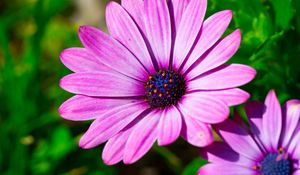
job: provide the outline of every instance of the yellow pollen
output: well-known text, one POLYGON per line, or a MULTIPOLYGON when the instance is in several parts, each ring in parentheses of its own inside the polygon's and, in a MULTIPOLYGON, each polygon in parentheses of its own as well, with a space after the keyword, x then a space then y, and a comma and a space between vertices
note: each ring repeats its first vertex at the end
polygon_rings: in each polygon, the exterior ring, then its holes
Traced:
POLYGON ((164 87, 167 87, 167 84, 164 84, 164 87))
POLYGON ((169 82, 172 83, 172 79, 170 79, 169 82))
POLYGON ((258 170, 259 168, 259 167, 255 165, 251 168, 254 170, 258 170))
POLYGON ((154 93, 157 93, 157 89, 154 89, 154 93))
POLYGON ((162 97, 162 94, 159 94, 160 97, 162 97))
POLYGON ((280 154, 284 152, 284 150, 281 146, 278 150, 278 151, 280 154))

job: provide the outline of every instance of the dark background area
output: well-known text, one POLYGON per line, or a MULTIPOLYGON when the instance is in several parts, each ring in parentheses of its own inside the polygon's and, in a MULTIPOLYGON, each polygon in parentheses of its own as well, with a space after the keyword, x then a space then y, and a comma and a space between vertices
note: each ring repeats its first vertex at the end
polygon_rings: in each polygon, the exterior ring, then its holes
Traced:
MULTIPOLYGON (((84 150, 78 147, 78 141, 83 132, 88 128, 90 122, 70 122, 59 117, 57 110, 60 104, 72 95, 59 88, 59 79, 71 72, 61 64, 59 57, 60 52, 65 48, 82 46, 77 36, 77 32, 80 25, 93 25, 105 30, 105 5, 108 1, 94 0, 0 0, 0 174, 9 175, 36 174, 36 175, 51 174, 79 175, 83 174, 104 175, 193 175, 205 161, 201 160, 198 155, 199 148, 192 147, 181 139, 167 147, 153 147, 150 152, 134 165, 126 165, 120 164, 113 166, 105 166, 101 159, 102 146, 89 150, 84 150)), ((293 98, 300 98, 300 0, 208 0, 208 9, 206 17, 219 10, 232 9, 234 14, 232 23, 226 33, 227 34, 237 28, 241 29, 243 38, 241 46, 238 52, 230 61, 249 65, 257 69, 258 74, 254 81, 242 88, 253 94, 251 100, 263 100, 270 89, 275 89, 281 102, 293 98)), ((242 105, 235 108, 243 115, 242 105)))

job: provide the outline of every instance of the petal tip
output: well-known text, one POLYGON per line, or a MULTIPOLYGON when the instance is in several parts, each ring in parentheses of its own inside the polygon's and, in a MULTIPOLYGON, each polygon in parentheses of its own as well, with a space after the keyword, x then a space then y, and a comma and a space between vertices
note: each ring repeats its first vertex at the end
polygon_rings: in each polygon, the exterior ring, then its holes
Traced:
POLYGON ((78 32, 79 36, 83 34, 86 30, 87 26, 83 25, 85 26, 80 26, 78 30, 78 32))
POLYGON ((85 143, 83 143, 80 139, 79 143, 79 147, 83 149, 87 149, 85 147, 85 143))
POLYGON ((252 74, 252 77, 250 81, 254 79, 257 73, 257 72, 254 68, 250 67, 250 70, 252 74))
POLYGON ((110 166, 117 164, 118 162, 113 161, 109 158, 105 156, 104 155, 103 153, 102 155, 102 159, 104 164, 110 166))
POLYGON ((241 38, 242 34, 241 36, 241 30, 239 28, 237 29, 232 33, 236 35, 237 35, 238 38, 241 38))
POLYGON ((92 146, 88 143, 90 142, 83 137, 85 136, 82 136, 79 142, 79 147, 83 149, 90 149, 94 147, 96 146, 92 146))
POLYGON ((91 34, 92 32, 92 30, 96 30, 96 28, 92 26, 84 25, 83 25, 79 27, 78 32, 79 37, 83 43, 84 39, 84 36, 88 35, 86 34, 91 34))
POLYGON ((63 90, 64 88, 65 77, 64 77, 60 79, 59 81, 59 85, 63 90))
POLYGON ((68 78, 69 76, 73 74, 69 74, 69 75, 67 75, 63 77, 59 80, 59 85, 63 90, 68 91, 66 87, 67 86, 68 78))
POLYGON ((69 49, 66 49, 62 50, 59 56, 60 59, 62 63, 64 63, 66 54, 67 54, 67 50, 69 49))
POLYGON ((62 103, 58 109, 58 112, 61 117, 64 118, 64 115, 66 111, 65 112, 65 107, 64 102, 63 105, 62 103))
POLYGON ((271 89, 268 93, 267 97, 268 96, 276 96, 276 93, 274 89, 271 89))
POLYGON ((218 123, 222 123, 223 122, 228 118, 230 114, 230 110, 229 107, 226 107, 225 109, 224 107, 223 116, 219 122, 218 120, 218 123))
POLYGON ((158 139, 157 142, 158 145, 161 146, 166 146, 171 144, 172 143, 174 142, 170 140, 171 141, 167 141, 158 139))
POLYGON ((225 14, 223 15, 228 15, 228 18, 231 19, 233 15, 233 14, 232 10, 224 10, 221 12, 225 14))
POLYGON ((90 27, 86 25, 82 25, 81 27, 80 25, 78 32, 79 30, 79 33, 85 32, 87 29, 88 28, 90 27))
POLYGON ((106 6, 106 10, 108 11, 108 9, 112 11, 114 10, 110 8, 115 8, 119 6, 120 6, 117 2, 111 1, 109 2, 108 2, 106 6))
POLYGON ((244 93, 244 100, 245 98, 244 102, 248 100, 250 97, 251 96, 250 93, 249 93, 245 91, 243 91, 244 93))
POLYGON ((134 160, 133 158, 125 158, 124 157, 123 162, 125 165, 129 165, 134 163, 138 160, 134 160))
POLYGON ((255 69, 249 66, 245 65, 243 65, 245 70, 246 73, 247 71, 247 74, 248 80, 245 84, 253 80, 255 77, 257 73, 255 69))
POLYGON ((271 89, 268 93, 266 97, 265 104, 266 102, 266 101, 271 100, 275 100, 279 103, 276 93, 274 89, 271 89))

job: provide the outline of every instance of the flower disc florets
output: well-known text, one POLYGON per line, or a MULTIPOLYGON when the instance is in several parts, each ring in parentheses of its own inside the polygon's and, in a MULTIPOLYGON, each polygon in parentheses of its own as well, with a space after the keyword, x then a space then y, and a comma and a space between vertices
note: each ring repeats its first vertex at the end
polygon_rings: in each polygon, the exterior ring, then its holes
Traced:
POLYGON ((169 70, 159 70, 158 72, 153 75, 149 76, 149 80, 146 82, 145 86, 146 90, 145 95, 146 95, 146 99, 151 107, 156 107, 163 108, 172 105, 176 104, 186 92, 186 86, 184 78, 182 75, 175 71, 169 70))
POLYGON ((289 160, 284 154, 276 153, 270 153, 263 159, 261 163, 261 167, 260 171, 262 175, 290 175, 291 165, 289 160))

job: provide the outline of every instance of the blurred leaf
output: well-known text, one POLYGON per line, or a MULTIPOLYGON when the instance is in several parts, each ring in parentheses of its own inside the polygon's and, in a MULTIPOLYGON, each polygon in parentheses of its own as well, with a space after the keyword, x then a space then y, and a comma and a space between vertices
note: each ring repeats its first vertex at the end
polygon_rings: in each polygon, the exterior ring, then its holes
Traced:
POLYGON ((76 146, 74 142, 70 132, 66 127, 62 126, 61 126, 57 128, 53 132, 53 133, 50 146, 49 155, 55 160, 59 159, 63 157, 74 149, 76 146))
POLYGON ((252 25, 251 27, 241 26, 242 27, 243 41, 242 41, 244 45, 240 46, 243 48, 247 47, 248 52, 249 51, 253 51, 251 49, 252 47, 253 49, 266 40, 272 33, 272 27, 271 22, 268 16, 267 16, 263 13, 262 13, 257 16, 258 17, 252 18, 252 25), (246 31, 243 30, 247 29, 246 30, 246 31))
POLYGON ((294 2, 294 8, 298 10, 294 11, 296 12, 296 16, 295 14, 296 20, 296 26, 299 36, 300 34, 300 9, 299 11, 300 7, 300 0, 296 0, 292 1, 294 2))
POLYGON ((56 14, 56 13, 61 11, 66 8, 68 4, 71 1, 67 0, 43 0, 43 4, 45 15, 46 17, 50 17, 56 14))
POLYGON ((172 167, 172 171, 176 174, 177 174, 182 171, 183 166, 182 168, 182 163, 180 159, 166 147, 159 147, 156 143, 153 147, 153 151, 154 150, 163 157, 166 161, 169 167, 172 167))
POLYGON ((207 161, 201 158, 196 158, 198 159, 195 159, 186 166, 182 174, 183 175, 193 175, 197 174, 197 173, 199 169, 199 168, 207 163, 207 161))
POLYGON ((261 43, 259 47, 255 50, 250 58, 251 61, 252 59, 252 61, 256 59, 260 54, 265 53, 268 48, 269 48, 270 44, 274 43, 277 40, 281 37, 283 36, 284 32, 285 31, 280 31, 282 32, 279 32, 275 34, 267 39, 265 39, 263 43, 261 43))
POLYGON ((270 0, 270 1, 274 8, 275 12, 275 17, 276 25, 282 28, 283 29, 287 29, 290 27, 290 23, 292 19, 293 15, 292 0, 270 0))

